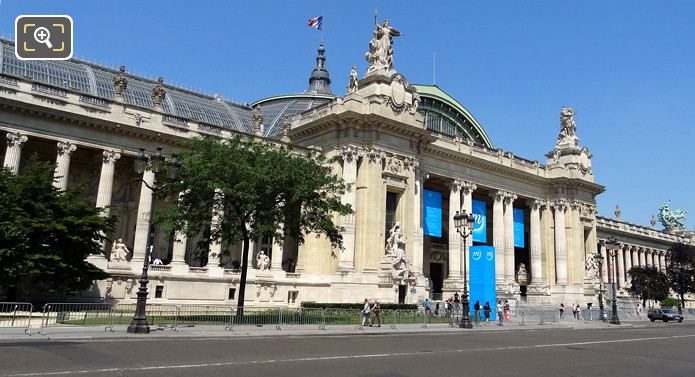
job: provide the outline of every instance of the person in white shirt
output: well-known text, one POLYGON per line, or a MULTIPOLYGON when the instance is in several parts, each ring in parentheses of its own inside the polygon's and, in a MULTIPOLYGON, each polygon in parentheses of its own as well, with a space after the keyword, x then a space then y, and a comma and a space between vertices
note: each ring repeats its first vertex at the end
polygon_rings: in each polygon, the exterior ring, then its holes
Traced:
POLYGON ((498 301, 497 306, 496 305, 498 319, 499 321, 498 326, 503 326, 504 316, 504 311, 503 306, 501 301, 498 301))

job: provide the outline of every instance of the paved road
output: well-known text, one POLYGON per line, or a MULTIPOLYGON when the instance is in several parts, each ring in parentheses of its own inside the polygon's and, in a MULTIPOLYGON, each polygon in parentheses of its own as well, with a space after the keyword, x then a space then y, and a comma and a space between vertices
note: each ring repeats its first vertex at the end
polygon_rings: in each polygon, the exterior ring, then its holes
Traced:
POLYGON ((111 339, 87 341, 49 341, 33 339, 25 341, 0 342, 0 376, 185 376, 437 376, 600 376, 695 376, 695 324, 651 324, 644 327, 631 328, 527 330, 496 332, 460 332, 440 333, 300 336, 229 338, 175 338, 111 339))

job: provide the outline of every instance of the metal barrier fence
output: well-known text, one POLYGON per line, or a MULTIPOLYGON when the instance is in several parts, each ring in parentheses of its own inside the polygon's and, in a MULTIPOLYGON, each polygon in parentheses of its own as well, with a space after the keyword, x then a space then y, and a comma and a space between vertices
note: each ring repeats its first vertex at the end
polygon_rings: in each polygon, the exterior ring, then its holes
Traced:
POLYGON ((33 310, 33 306, 31 303, 21 302, 0 302, 0 327, 23 328, 26 335, 31 335, 31 323, 33 310))
POLYGON ((44 305, 42 319, 39 334, 45 335, 45 329, 51 327, 88 326, 104 326, 104 330, 113 331, 112 305, 103 303, 49 303, 44 305))
MULTIPOLYGON (((380 310, 378 317, 373 311, 366 320, 360 309, 317 308, 238 307, 221 305, 169 304, 149 304, 146 308, 147 321, 151 326, 164 327, 179 331, 182 327, 205 326, 218 326, 228 330, 244 326, 273 327, 280 330, 286 327, 313 327, 324 330, 329 326, 353 326, 357 329, 362 329, 365 325, 389 327, 393 329, 410 326, 428 327, 434 325, 456 327, 461 322, 462 310, 440 311, 436 314, 419 310, 380 310)), ((26 334, 31 335, 32 315, 40 316, 40 325, 39 334, 46 334, 47 329, 58 327, 91 326, 103 326, 105 331, 113 331, 115 325, 129 325, 136 310, 136 304, 76 303, 47 303, 41 313, 33 313, 34 308, 30 303, 12 302, 0 302, 0 327, 24 328, 26 334)), ((571 310, 564 312, 564 318, 560 318, 559 310, 555 307, 538 307, 534 308, 520 308, 509 313, 510 319, 502 323, 506 326, 523 326, 529 324, 556 324, 574 320, 571 310)), ((581 312, 579 320, 590 321, 600 321, 601 317, 597 308, 592 308, 581 312)), ((621 321, 631 321, 636 319, 634 307, 618 308, 621 321)), ((610 306, 604 309, 604 320, 608 321, 611 315, 610 306)), ((475 317, 471 314, 471 321, 477 326, 485 326, 484 318, 475 324, 475 317)), ((641 320, 646 320, 646 312, 643 311, 641 320)))

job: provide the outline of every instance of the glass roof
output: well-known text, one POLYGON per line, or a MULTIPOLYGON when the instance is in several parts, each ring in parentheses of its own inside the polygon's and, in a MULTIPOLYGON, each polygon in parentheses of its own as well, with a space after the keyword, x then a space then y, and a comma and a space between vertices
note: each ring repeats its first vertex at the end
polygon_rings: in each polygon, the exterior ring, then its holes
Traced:
MULTIPOLYGON (((67 61, 40 61, 20 60, 15 57, 13 41, 1 40, 0 57, 2 61, 0 72, 4 75, 19 77, 60 88, 68 89, 86 95, 111 100, 115 94, 112 81, 119 71, 74 59, 67 61)), ((192 92, 165 84, 166 96, 162 104, 163 111, 168 114, 236 131, 248 133, 253 131, 251 119, 251 107, 233 103, 224 99, 192 92)), ((123 96, 125 103, 149 109, 154 106, 151 92, 158 82, 126 73, 128 84, 123 96)))

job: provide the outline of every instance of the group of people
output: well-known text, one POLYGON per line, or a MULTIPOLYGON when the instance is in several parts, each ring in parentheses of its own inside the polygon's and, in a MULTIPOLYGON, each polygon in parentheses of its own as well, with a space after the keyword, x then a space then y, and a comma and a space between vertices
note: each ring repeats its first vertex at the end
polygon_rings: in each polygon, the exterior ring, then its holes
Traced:
MULTIPOLYGON (((478 299, 473 305, 474 313, 474 323, 479 326, 484 317, 485 324, 489 325, 493 308, 487 300, 482 307, 478 299), (482 318, 481 315, 481 309, 483 316, 482 318)), ((497 315, 499 322, 498 326, 503 326, 503 321, 510 321, 510 305, 507 299, 503 303, 500 299, 496 306, 497 315)), ((455 293, 453 297, 451 297, 445 301, 446 316, 451 316, 452 312, 459 313, 461 302, 457 293, 455 293)), ((427 297, 423 302, 423 308, 425 315, 431 315, 432 313, 430 301, 427 297)), ((435 307, 434 314, 439 316, 439 303, 437 303, 435 307)))
POLYGON ((377 323, 376 327, 381 327, 380 312, 381 310, 379 301, 375 298, 370 304, 369 299, 365 298, 363 308, 361 312, 362 314, 362 321, 361 325, 362 327, 366 326, 373 327, 375 321, 377 323))
MULTIPOLYGON (((581 313, 582 315, 582 309, 581 305, 577 304, 572 304, 571 307, 573 315, 573 318, 578 320, 582 318, 581 313)), ((564 303, 560 303, 559 310, 559 318, 563 320, 564 316, 565 308, 564 303)))

